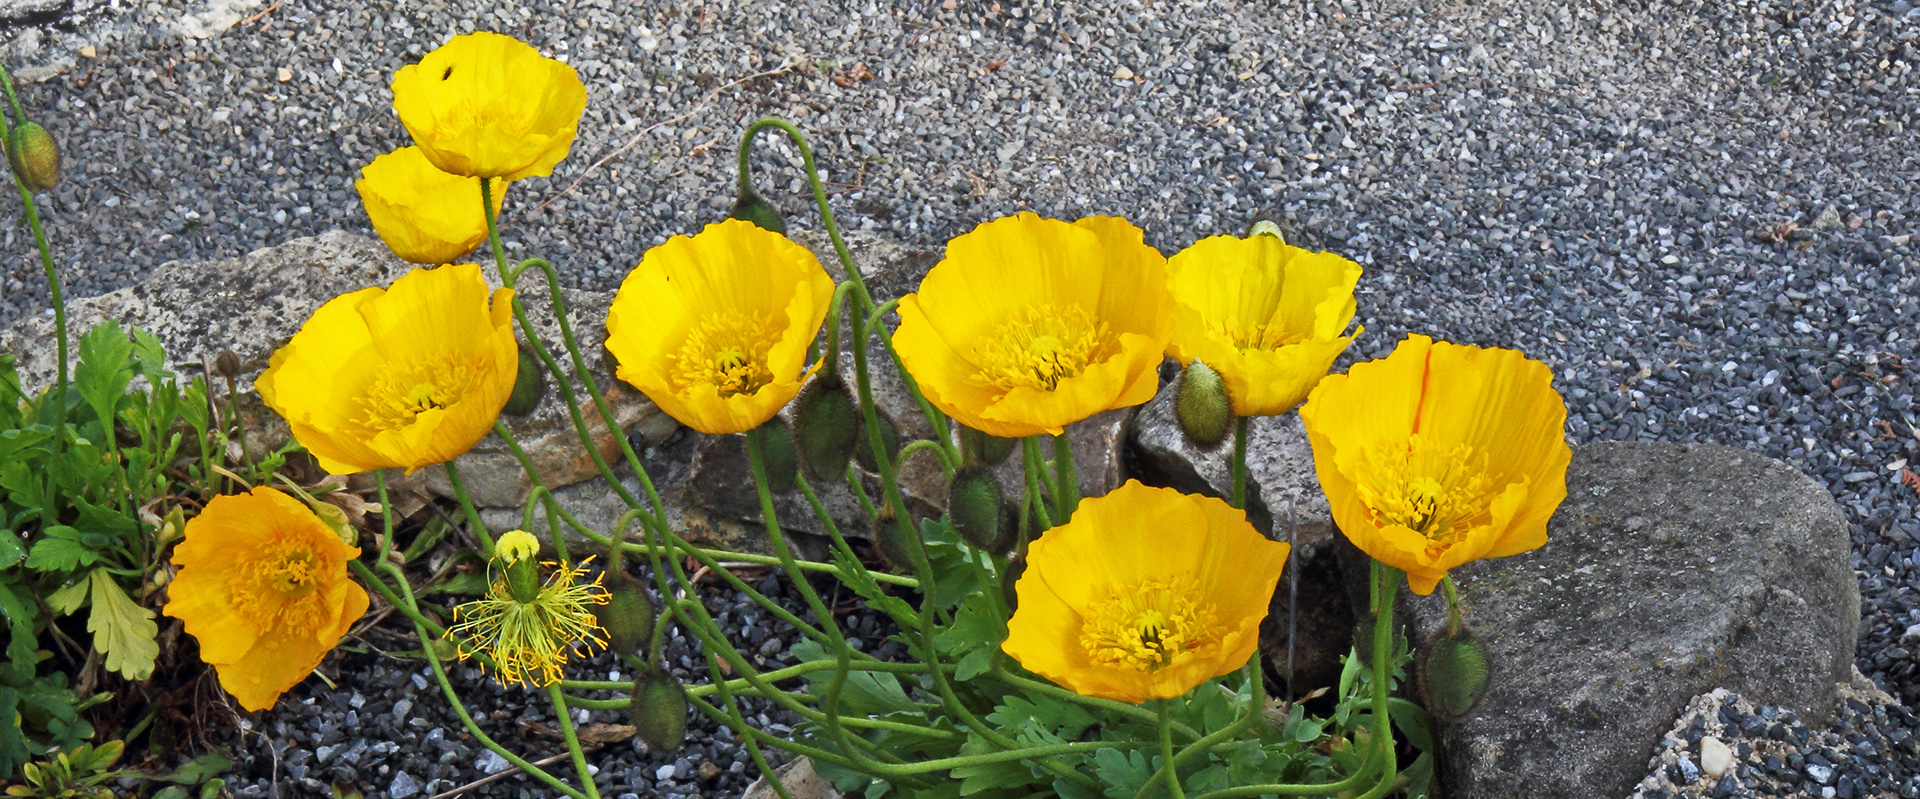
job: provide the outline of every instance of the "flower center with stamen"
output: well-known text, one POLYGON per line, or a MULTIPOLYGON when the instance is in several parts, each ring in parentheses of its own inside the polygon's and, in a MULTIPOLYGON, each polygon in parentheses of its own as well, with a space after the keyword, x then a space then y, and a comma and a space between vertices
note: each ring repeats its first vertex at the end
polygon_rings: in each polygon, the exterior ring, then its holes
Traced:
POLYGON ((483 356, 463 357, 422 357, 381 372, 358 401, 361 413, 360 423, 373 434, 405 428, 426 411, 451 407, 466 398, 482 384, 488 362, 483 356))
POLYGON ((1486 520, 1495 486, 1488 471, 1487 456, 1466 443, 1443 447, 1424 434, 1414 434, 1405 448, 1386 444, 1365 451, 1365 464, 1356 487, 1362 501, 1378 524, 1404 526, 1421 534, 1438 545, 1486 520))
POLYGON ((1213 606, 1195 602, 1196 592, 1190 580, 1175 578, 1167 580, 1151 580, 1112 592, 1092 605, 1081 631, 1081 643, 1093 663, 1151 673, 1171 665, 1180 654, 1217 645, 1218 633, 1213 606))
POLYGON ((702 384, 715 385, 720 396, 752 395, 772 381, 773 375, 768 363, 769 352, 783 332, 783 324, 771 314, 732 311, 709 315, 694 326, 673 361, 672 377, 679 389, 702 384))
POLYGON ((1209 325, 1209 333, 1216 338, 1231 342, 1236 348, 1244 350, 1250 349, 1271 351, 1286 346, 1299 343, 1308 339, 1305 334, 1287 330, 1283 324, 1245 324, 1236 320, 1213 321, 1209 325))
POLYGON ((314 630, 323 627, 329 620, 323 597, 318 592, 320 570, 325 566, 300 535, 280 533, 265 548, 265 556, 239 564, 232 585, 233 606, 237 614, 261 629, 277 627, 294 630, 314 630))
POLYGON ((1106 325, 1078 306, 1041 305, 1030 308, 999 325, 992 336, 978 346, 975 361, 981 371, 970 379, 975 384, 1010 390, 1023 387, 1052 392, 1062 380, 1078 376, 1091 364, 1104 359, 1117 349, 1117 341, 1106 325))

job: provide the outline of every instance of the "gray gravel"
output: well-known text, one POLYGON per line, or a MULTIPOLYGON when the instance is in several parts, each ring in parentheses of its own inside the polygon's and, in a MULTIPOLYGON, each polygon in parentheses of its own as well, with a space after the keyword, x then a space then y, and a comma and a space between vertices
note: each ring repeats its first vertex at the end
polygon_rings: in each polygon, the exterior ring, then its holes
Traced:
MULTIPOLYGON (((171 33, 178 9, 132 5, 66 34, 47 27, 43 42, 97 44, 93 59, 45 46, 36 57, 77 66, 21 93, 66 146, 69 178, 45 200, 58 255, 76 295, 126 286, 165 260, 223 257, 332 228, 369 229, 351 187, 355 169, 406 138, 388 108, 387 76, 454 32, 487 27, 519 35, 580 67, 591 95, 580 143, 553 177, 516 185, 508 209, 512 247, 552 258, 577 284, 610 289, 645 247, 719 217, 728 201, 733 136, 752 117, 781 113, 812 132, 844 223, 928 245, 1020 208, 1060 216, 1124 213, 1166 252, 1270 213, 1301 243, 1339 250, 1369 265, 1359 312, 1369 331, 1351 356, 1377 357, 1410 329, 1469 343, 1514 345, 1553 365, 1569 402, 1575 440, 1712 440, 1788 460, 1830 487, 1853 523, 1865 614, 1858 667, 1909 705, 1920 698, 1920 501, 1897 481, 1900 460, 1920 465, 1913 405, 1919 313, 1920 141, 1920 13, 1908 0, 1664 2, 1568 6, 1524 1, 1225 4, 1059 3, 718 3, 688 9, 606 0, 540 5, 344 2, 324 9, 293 3, 205 42, 171 33), (631 141, 625 157, 592 170, 591 165, 631 141)), ((45 304, 13 201, 0 199, 8 264, 0 280, 0 322, 45 304)), ((760 185, 807 227, 791 149, 768 148, 760 185)))

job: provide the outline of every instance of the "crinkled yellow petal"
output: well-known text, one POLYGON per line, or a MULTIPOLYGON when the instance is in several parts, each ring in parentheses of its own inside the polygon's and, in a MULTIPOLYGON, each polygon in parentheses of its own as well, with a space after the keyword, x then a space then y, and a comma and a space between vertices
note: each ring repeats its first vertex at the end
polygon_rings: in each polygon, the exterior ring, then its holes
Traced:
POLYGON ((392 84, 395 111, 428 160, 444 172, 471 177, 517 180, 532 176, 546 176, 566 156, 575 137, 587 95, 574 69, 508 36, 487 32, 460 35, 395 74, 392 84))
MULTIPOLYGON (((419 147, 405 147, 380 156, 361 170, 362 178, 354 183, 376 232, 397 256, 412 263, 441 264, 460 258, 473 250, 488 237, 478 178, 450 174, 435 167, 419 147)), ((502 181, 493 188, 496 207, 504 201, 507 183, 502 181)))
POLYGON ((271 707, 279 695, 305 678, 370 606, 366 591, 346 576, 347 563, 361 552, 345 544, 307 505, 275 489, 260 487, 246 494, 216 497, 186 525, 183 539, 170 558, 179 571, 168 587, 169 600, 162 611, 183 621, 185 630, 199 642, 201 658, 217 670, 222 685, 250 711, 271 707))
POLYGON ((1286 245, 1277 236, 1257 235, 1246 238, 1218 236, 1201 240, 1168 260, 1169 283, 1177 308, 1168 351, 1185 365, 1200 359, 1222 375, 1236 416, 1279 415, 1300 404, 1353 338, 1343 335, 1355 312, 1354 289, 1362 270, 1357 263, 1330 253, 1317 253, 1286 245))
POLYGON ((1157 385, 1155 372, 1172 325, 1172 299, 1166 291, 1164 258, 1144 243, 1142 231, 1121 218, 1093 217, 1070 223, 1024 213, 987 222, 948 243, 946 257, 930 271, 917 290, 900 301, 901 325, 894 335, 895 348, 932 405, 973 428, 1004 438, 1059 433, 1065 425, 1111 408, 1140 404, 1150 399, 1157 385), (1034 335, 1068 334, 1046 340, 1074 351, 1071 365, 1021 386, 1002 380, 1022 373, 1020 363, 997 363, 995 348, 1005 346, 1022 326, 1034 335), (1035 328, 1058 324, 1058 331, 1035 328))
POLYGON ((1315 469, 1338 526, 1356 546, 1380 562, 1406 571, 1413 591, 1426 595, 1450 569, 1483 557, 1503 557, 1537 548, 1546 542, 1548 520, 1565 496, 1565 471, 1571 456, 1563 434, 1565 409, 1545 366, 1510 350, 1465 347, 1410 334, 1388 358, 1355 365, 1347 375, 1329 375, 1300 409, 1315 455, 1315 469), (1441 503, 1463 528, 1436 537, 1392 518, 1393 510, 1369 507, 1367 496, 1427 476, 1381 473, 1379 453, 1413 452, 1416 436, 1427 451, 1461 453, 1455 465, 1477 476, 1477 481, 1455 481, 1460 485, 1478 485, 1441 503))
POLYGON ((321 306, 289 343, 275 353, 267 370, 255 383, 265 403, 286 418, 295 437, 330 474, 349 474, 385 468, 416 469, 458 457, 486 435, 511 392, 518 370, 518 351, 512 328, 510 289, 489 292, 475 264, 412 270, 387 289, 370 288, 339 297, 321 306))
POLYGON ((1244 666, 1257 645, 1257 632, 1288 554, 1288 546, 1267 540, 1252 529, 1242 513, 1215 499, 1130 482, 1104 496, 1083 501, 1070 522, 1046 532, 1029 548, 1027 569, 1016 585, 1019 601, 1003 649, 1024 667, 1080 694, 1132 702, 1181 696, 1204 681, 1244 666), (1204 629, 1182 628, 1176 632, 1192 645, 1172 655, 1168 663, 1149 669, 1097 660, 1084 641, 1091 621, 1111 612, 1114 598, 1142 589, 1161 590, 1170 585, 1188 592, 1177 599, 1203 611, 1204 629))
POLYGON ((674 419, 709 435, 740 432, 758 427, 793 399, 812 370, 803 371, 807 346, 817 335, 831 301, 833 282, 811 252, 783 236, 737 219, 710 225, 695 237, 676 236, 648 251, 623 282, 609 311, 607 347, 618 361, 617 376, 642 391, 674 419), (740 346, 757 378, 753 389, 744 391, 690 374, 688 361, 700 340, 740 346))

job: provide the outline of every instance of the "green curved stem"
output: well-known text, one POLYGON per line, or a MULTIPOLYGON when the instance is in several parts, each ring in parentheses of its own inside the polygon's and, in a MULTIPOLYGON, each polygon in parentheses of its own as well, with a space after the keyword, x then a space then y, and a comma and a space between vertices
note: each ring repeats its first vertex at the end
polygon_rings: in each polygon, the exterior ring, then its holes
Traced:
POLYGON ((450 460, 443 464, 445 472, 455 492, 457 501, 466 517, 478 545, 482 558, 491 558, 494 550, 494 541, 482 520, 465 487, 454 462, 450 460))
POLYGON ((1056 493, 1060 523, 1064 524, 1069 520, 1076 509, 1079 501, 1079 492, 1070 436, 1064 432, 1054 438, 1056 493))
POLYGON ((1053 527, 1054 523, 1043 501, 1041 474, 1045 471, 1044 458, 1041 454, 1037 437, 1021 438, 1024 475, 1028 496, 1032 498, 1034 511, 1039 520, 1042 532, 1053 527))
POLYGON ((1164 699, 1159 702, 1158 721, 1157 725, 1162 766, 1161 772, 1164 776, 1164 783, 1173 799, 1185 799, 1185 795, 1180 783, 1173 755, 1170 722, 1170 708, 1172 700, 1164 699))
POLYGON ((585 794, 590 799, 598 799, 599 794, 569 715, 566 698, 557 684, 550 684, 545 688, 556 712, 557 723, 561 731, 585 794))
POLYGON ((741 188, 750 189, 750 149, 752 141, 759 131, 768 128, 776 128, 785 133, 801 154, 803 171, 806 175, 831 243, 849 281, 855 284, 865 304, 871 306, 872 300, 859 269, 845 243, 838 225, 829 205, 826 192, 820 180, 812 151, 804 134, 792 123, 773 117, 766 117, 751 123, 742 134, 739 152, 739 169, 738 180, 741 188))

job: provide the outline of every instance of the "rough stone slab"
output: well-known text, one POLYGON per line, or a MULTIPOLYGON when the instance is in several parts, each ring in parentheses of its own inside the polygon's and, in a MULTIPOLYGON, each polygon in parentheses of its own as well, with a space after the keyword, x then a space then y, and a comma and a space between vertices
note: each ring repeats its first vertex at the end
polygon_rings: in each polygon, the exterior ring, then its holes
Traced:
MULTIPOLYGON (((1475 716, 1442 730, 1442 780, 1449 797, 1623 797, 1642 778, 1653 745, 1691 698, 1719 686, 1814 721, 1826 717, 1835 700, 1835 684, 1849 681, 1859 618, 1859 598, 1845 522, 1828 491, 1786 464, 1725 446, 1602 442, 1576 449, 1568 474, 1569 497, 1551 521, 1547 546, 1530 553, 1472 563, 1454 571, 1467 619, 1488 645, 1495 668, 1491 693, 1475 716)), ((1404 617, 1416 641, 1445 623, 1445 603, 1438 592, 1424 599, 1402 592, 1404 617)))
MULTIPOLYGON (((251 384, 266 367, 274 350, 283 345, 318 307, 338 295, 366 287, 388 285, 412 268, 375 240, 335 230, 223 261, 166 264, 141 284, 67 304, 71 357, 77 358, 78 336, 108 318, 155 334, 165 347, 171 368, 185 377, 204 376, 217 388, 225 382, 211 374, 211 362, 224 349, 239 358, 238 404, 248 429, 248 445, 256 454, 273 451, 289 439, 284 421, 262 405, 251 384)), ((605 312, 612 292, 563 291, 579 346, 620 427, 651 443, 663 440, 678 426, 642 395, 611 379, 602 360, 605 312)), ((572 424, 552 374, 546 399, 527 417, 502 417, 552 487, 563 486, 599 476, 572 424)), ((477 504, 489 507, 519 506, 532 485, 499 436, 491 434, 455 462, 477 504)), ((0 332, 0 348, 17 354, 23 385, 32 393, 52 383, 57 361, 51 315, 24 319, 0 332)), ((518 293, 538 334, 564 366, 571 369, 549 302, 544 276, 530 271, 519 280, 518 293)), ((441 467, 432 467, 404 478, 396 471, 389 482, 398 491, 421 491, 448 499, 454 495, 441 467)), ((584 417, 601 453, 611 461, 617 458, 618 438, 608 433, 599 413, 588 403, 584 417)), ((584 404, 586 391, 575 388, 584 404)))

